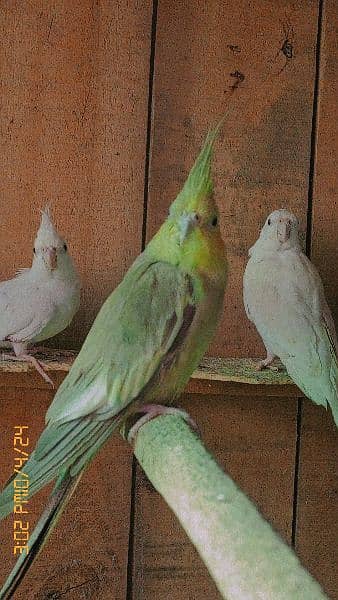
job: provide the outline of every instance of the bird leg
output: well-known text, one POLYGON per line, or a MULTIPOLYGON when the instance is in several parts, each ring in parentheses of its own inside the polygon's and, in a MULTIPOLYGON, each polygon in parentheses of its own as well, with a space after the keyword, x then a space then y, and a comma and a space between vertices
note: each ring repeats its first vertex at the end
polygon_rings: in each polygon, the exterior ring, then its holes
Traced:
POLYGON ((179 416, 184 419, 197 435, 200 435, 200 431, 197 425, 189 415, 186 411, 178 408, 161 405, 153 404, 145 404, 140 407, 139 412, 144 413, 142 417, 131 427, 128 433, 128 442, 134 445, 139 429, 146 423, 151 420, 160 415, 174 415, 179 416))
POLYGON ((273 371, 279 371, 278 366, 272 366, 273 361, 276 357, 277 356, 267 350, 267 355, 266 359, 259 361, 256 366, 256 370, 259 371, 263 370, 263 369, 267 368, 273 371))
POLYGON ((21 344, 17 344, 13 343, 13 347, 15 355, 2 353, 2 359, 4 360, 21 361, 30 363, 38 372, 46 382, 50 384, 53 388, 55 387, 53 382, 51 378, 47 374, 43 368, 47 366, 43 362, 39 361, 33 356, 27 353, 25 348, 23 348, 21 344))

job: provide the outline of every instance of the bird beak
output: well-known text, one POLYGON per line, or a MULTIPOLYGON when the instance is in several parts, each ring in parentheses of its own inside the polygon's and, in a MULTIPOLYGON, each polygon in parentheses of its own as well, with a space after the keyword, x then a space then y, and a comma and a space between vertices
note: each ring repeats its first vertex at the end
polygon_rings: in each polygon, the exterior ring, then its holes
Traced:
POLYGON ((277 228, 277 238, 280 243, 284 243, 289 240, 291 232, 291 222, 288 220, 282 220, 278 223, 277 228))
POLYGON ((57 265, 57 253, 56 248, 52 247, 46 249, 45 254, 45 258, 44 260, 47 267, 52 271, 56 269, 57 265))
POLYGON ((196 224, 198 221, 198 217, 196 213, 191 213, 189 214, 185 214, 180 217, 179 227, 180 237, 180 246, 184 242, 187 236, 192 229, 196 224))

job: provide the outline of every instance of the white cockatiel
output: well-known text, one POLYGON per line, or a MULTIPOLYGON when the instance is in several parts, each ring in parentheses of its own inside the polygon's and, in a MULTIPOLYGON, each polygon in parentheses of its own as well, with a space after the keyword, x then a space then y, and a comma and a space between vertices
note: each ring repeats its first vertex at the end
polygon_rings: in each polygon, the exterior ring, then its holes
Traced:
POLYGON ((51 220, 49 210, 45 209, 42 213, 41 223, 35 239, 33 260, 31 268, 20 270, 13 279, 0 283, 0 346, 5 347, 12 347, 16 355, 2 354, 3 358, 13 360, 23 360, 31 363, 47 382, 54 384, 45 372, 42 365, 28 350, 28 346, 47 339, 57 334, 67 327, 71 321, 79 306, 80 296, 80 281, 64 240, 60 237, 51 220))
POLYGON ((264 342, 268 356, 258 364, 258 369, 268 367, 276 356, 282 361, 291 377, 300 389, 317 404, 325 406, 330 405, 336 425, 338 426, 338 349, 336 332, 332 316, 325 298, 322 282, 316 269, 302 251, 298 235, 299 224, 297 218, 284 208, 271 213, 261 231, 259 238, 249 252, 250 257, 244 275, 244 303, 248 318, 254 323, 264 342))

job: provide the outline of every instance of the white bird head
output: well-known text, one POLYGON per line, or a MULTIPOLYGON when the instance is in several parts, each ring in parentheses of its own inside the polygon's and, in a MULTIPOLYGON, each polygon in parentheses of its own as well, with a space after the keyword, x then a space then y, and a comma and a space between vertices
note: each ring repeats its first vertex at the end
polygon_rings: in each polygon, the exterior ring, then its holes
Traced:
POLYGON ((251 255, 257 251, 281 251, 293 248, 298 248, 300 244, 298 235, 299 231, 299 222, 296 216, 287 210, 285 209, 274 210, 268 217, 261 231, 260 236, 256 243, 251 249, 249 254, 251 255))
POLYGON ((33 253, 34 251, 34 263, 38 263, 40 267, 44 268, 48 271, 52 272, 61 267, 63 263, 68 262, 68 258, 67 245, 62 237, 58 233, 52 222, 49 208, 47 207, 42 211, 41 223, 35 239, 33 253))

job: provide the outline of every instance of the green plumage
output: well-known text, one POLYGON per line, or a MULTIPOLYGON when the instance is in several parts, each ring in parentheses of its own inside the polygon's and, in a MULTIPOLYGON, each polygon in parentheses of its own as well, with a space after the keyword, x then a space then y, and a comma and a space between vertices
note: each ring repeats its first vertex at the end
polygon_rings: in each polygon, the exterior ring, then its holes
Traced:
POLYGON ((214 130, 210 131, 190 173, 180 193, 170 207, 170 215, 180 214, 186 210, 192 200, 200 199, 204 199, 212 194, 213 190, 213 183, 211 171, 211 164, 213 149, 213 145, 223 121, 223 119, 214 130))
MULTIPOLYGON (((122 282, 104 303, 70 372, 59 389, 47 413, 46 420, 47 424, 25 468, 30 482, 30 497, 54 478, 58 481, 49 506, 33 537, 32 556, 37 554, 55 520, 53 516, 55 502, 64 504, 70 495, 59 493, 67 480, 73 489, 73 479, 78 478, 96 453, 127 415, 144 403, 171 403, 178 397, 204 353, 215 330, 222 307, 226 277, 225 252, 217 221, 218 212, 212 197, 211 165, 212 147, 218 130, 214 130, 208 137, 181 193, 173 204, 168 218, 154 238, 130 268, 122 282)), ((13 509, 13 482, 0 494, 0 518, 4 518, 13 509)), ((7 581, 6 590, 13 590, 19 580, 18 573, 24 572, 22 559, 7 581)))

